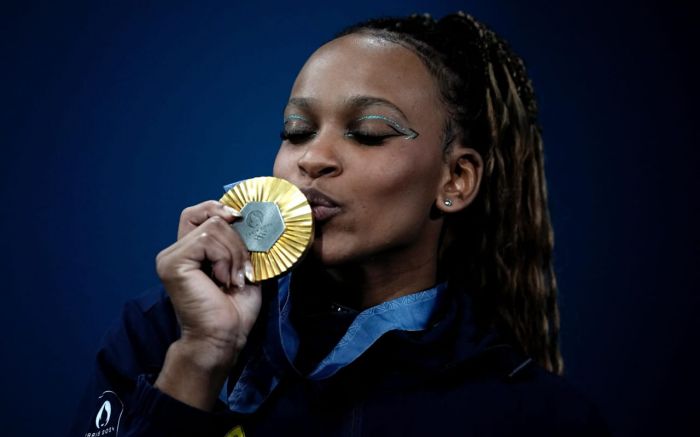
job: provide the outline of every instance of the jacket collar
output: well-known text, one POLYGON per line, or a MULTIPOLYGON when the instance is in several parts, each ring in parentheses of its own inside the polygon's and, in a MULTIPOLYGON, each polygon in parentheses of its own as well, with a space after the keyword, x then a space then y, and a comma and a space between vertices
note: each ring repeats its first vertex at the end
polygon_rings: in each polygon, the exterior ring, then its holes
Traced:
POLYGON ((374 307, 378 309, 359 314, 343 338, 328 356, 309 375, 301 376, 293 364, 300 341, 289 319, 291 309, 290 276, 285 276, 278 282, 275 292, 268 301, 267 310, 261 316, 265 322, 260 344, 250 346, 246 361, 230 393, 223 391, 221 397, 231 410, 240 413, 252 413, 267 399, 286 375, 322 382, 336 376, 341 379, 354 380, 361 374, 365 382, 376 381, 386 384, 404 384, 407 380, 406 375, 428 377, 471 363, 488 352, 505 350, 508 346, 500 342, 495 331, 479 337, 475 324, 471 298, 462 290, 449 288, 445 284, 374 307), (389 323, 382 318, 388 315, 389 323))

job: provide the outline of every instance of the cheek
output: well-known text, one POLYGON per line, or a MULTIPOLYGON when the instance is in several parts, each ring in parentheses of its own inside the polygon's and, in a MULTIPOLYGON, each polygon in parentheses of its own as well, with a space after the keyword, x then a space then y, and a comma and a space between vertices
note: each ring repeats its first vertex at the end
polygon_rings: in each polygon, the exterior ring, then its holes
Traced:
POLYGON ((383 160, 384 165, 367 167, 356 187, 358 188, 356 194, 358 198, 363 199, 362 208, 370 219, 380 221, 380 215, 390 221, 421 220, 429 215, 431 206, 435 199, 440 171, 440 167, 436 161, 427 159, 423 156, 404 155, 400 157, 396 156, 391 159, 383 160))
POLYGON ((281 146, 276 156, 273 166, 273 176, 284 179, 289 179, 292 175, 292 169, 294 168, 295 162, 292 152, 291 154, 284 146, 281 146))
POLYGON ((408 153, 400 153, 385 161, 384 166, 378 170, 377 176, 373 179, 377 185, 378 191, 382 196, 404 204, 423 204, 427 198, 435 196, 441 168, 440 162, 435 157, 424 154, 408 153))

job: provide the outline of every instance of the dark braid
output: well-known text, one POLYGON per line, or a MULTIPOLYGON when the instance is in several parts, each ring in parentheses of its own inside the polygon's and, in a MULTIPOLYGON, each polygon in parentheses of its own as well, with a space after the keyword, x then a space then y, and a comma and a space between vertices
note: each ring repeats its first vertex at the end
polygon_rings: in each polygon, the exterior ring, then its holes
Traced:
POLYGON ((446 216, 446 230, 441 250, 441 270, 451 283, 460 283, 474 298, 478 323, 484 329, 494 325, 548 370, 561 374, 563 367, 558 341, 559 321, 556 279, 552 264, 553 233, 548 210, 541 135, 535 94, 523 62, 499 36, 470 16, 459 12, 436 21, 426 14, 400 18, 378 19, 355 25, 338 36, 354 33, 370 34, 406 47, 418 55, 434 76, 450 116, 445 128, 444 141, 447 150, 456 139, 478 151, 484 160, 484 172, 479 194, 471 205, 463 211, 446 216))

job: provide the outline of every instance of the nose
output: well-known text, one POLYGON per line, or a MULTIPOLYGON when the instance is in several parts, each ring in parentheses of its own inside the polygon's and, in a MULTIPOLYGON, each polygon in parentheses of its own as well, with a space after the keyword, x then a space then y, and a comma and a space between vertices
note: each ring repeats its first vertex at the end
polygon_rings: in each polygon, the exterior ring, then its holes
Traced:
POLYGON ((342 169, 339 158, 337 155, 335 147, 332 142, 318 136, 314 141, 306 145, 305 151, 300 157, 297 162, 298 167, 302 173, 314 179, 324 176, 336 176, 341 173, 342 169))

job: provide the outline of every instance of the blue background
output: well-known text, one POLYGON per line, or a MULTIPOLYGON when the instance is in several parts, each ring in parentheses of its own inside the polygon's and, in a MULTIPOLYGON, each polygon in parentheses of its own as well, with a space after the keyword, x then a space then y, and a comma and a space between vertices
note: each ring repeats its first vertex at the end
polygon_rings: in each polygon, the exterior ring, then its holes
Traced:
POLYGON ((116 318, 124 301, 157 283, 154 255, 173 241, 180 209, 205 199, 219 198, 222 183, 269 173, 278 143, 281 113, 296 73, 312 51, 344 26, 372 16, 427 11, 436 16, 464 8, 503 34, 526 60, 540 99, 552 213, 557 239, 556 257, 562 316, 562 345, 569 379, 599 405, 616 435, 684 434, 698 408, 698 383, 695 375, 698 247, 697 180, 698 147, 697 112, 696 26, 688 9, 674 3, 603 1, 356 1, 342 3, 318 2, 273 3, 269 2, 2 2, 0 17, 0 103, 1 254, 0 267, 1 434, 6 435, 63 435, 73 417, 101 335, 116 318))

